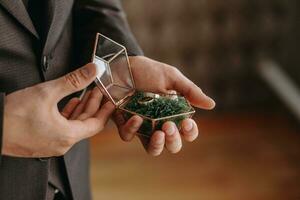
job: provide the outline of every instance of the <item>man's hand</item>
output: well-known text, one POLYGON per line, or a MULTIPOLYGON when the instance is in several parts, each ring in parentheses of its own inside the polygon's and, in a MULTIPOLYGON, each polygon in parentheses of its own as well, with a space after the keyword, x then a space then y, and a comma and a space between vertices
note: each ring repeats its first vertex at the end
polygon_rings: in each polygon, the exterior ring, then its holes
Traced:
POLYGON ((20 157, 46 157, 59 156, 64 154, 76 143, 81 140, 92 136, 101 131, 115 108, 109 101, 100 107, 102 95, 98 89, 88 92, 82 100, 75 98, 70 100, 60 114, 56 104, 63 98, 75 92, 82 90, 95 80, 96 74, 96 69, 93 64, 89 64, 58 79, 44 83, 12 93, 6 96, 5 102, 4 121, 3 144, 3 154, 6 155, 20 157))
MULTIPOLYGON (((145 57, 138 56, 136 57, 129 57, 136 86, 138 90, 156 93, 168 93, 175 90, 187 98, 192 105, 196 107, 209 110, 215 108, 215 102, 209 97, 204 94, 201 89, 188 79, 177 69, 166 64, 155 61, 145 57)), ((161 131, 156 131, 149 140, 140 137, 143 144, 149 154, 156 156, 161 154, 165 146, 171 153, 175 153, 179 152, 182 146, 182 138, 187 141, 192 142, 198 137, 198 127, 194 120, 190 119, 186 119, 182 121, 181 128, 181 133, 173 122, 166 122, 163 126, 161 131)), ((120 136, 125 141, 131 141, 136 134, 143 120, 138 116, 134 116, 126 122, 118 112, 114 116, 115 121, 118 126, 120 136)))

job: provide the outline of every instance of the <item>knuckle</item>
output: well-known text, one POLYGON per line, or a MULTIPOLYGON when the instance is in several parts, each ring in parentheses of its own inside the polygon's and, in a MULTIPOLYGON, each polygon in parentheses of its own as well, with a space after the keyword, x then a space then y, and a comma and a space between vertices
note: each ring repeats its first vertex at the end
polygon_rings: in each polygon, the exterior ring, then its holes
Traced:
POLYGON ((173 144, 171 145, 175 144, 174 145, 178 143, 178 139, 176 135, 177 134, 174 134, 170 136, 166 136, 166 143, 173 144))
POLYGON ((155 157, 160 155, 162 153, 163 149, 163 147, 159 146, 154 146, 152 145, 148 150, 148 152, 150 155, 155 157))
POLYGON ((163 149, 163 144, 157 143, 153 143, 152 146, 153 150, 156 151, 161 151, 162 147, 163 149))
POLYGON ((125 136, 131 135, 132 134, 136 132, 137 131, 139 130, 134 127, 127 126, 129 127, 124 127, 124 130, 123 131, 125 136))
POLYGON ((114 117, 114 120, 118 126, 119 127, 125 124, 126 122, 126 121, 122 115, 122 114, 117 111, 116 112, 113 117, 114 117))
POLYGON ((76 118, 79 120, 83 120, 88 119, 91 115, 85 112, 81 114, 76 118))
POLYGON ((152 140, 151 142, 151 146, 154 151, 162 151, 162 150, 164 146, 164 142, 163 142, 156 140, 152 140))
POLYGON ((171 66, 168 66, 168 70, 169 74, 176 75, 181 73, 179 69, 175 67, 171 66))
POLYGON ((156 157, 158 157, 161 153, 161 151, 155 151, 155 150, 151 152, 148 152, 151 156, 156 157))
POLYGON ((178 144, 178 145, 175 146, 177 147, 170 148, 169 151, 170 153, 175 154, 179 153, 182 147, 182 144, 178 144))
POLYGON ((81 85, 81 79, 79 74, 75 72, 71 72, 64 77, 67 84, 70 86, 75 89, 80 89, 81 85))

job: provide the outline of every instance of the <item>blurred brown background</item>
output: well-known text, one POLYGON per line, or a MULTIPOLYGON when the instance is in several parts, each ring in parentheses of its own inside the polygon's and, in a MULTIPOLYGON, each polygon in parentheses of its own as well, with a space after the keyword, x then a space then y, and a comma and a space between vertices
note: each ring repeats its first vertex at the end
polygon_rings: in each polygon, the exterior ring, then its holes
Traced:
MULTIPOLYGON (((298 88, 300 84, 300 59, 298 52, 300 29, 300 0, 176 0, 153 1, 139 0, 124 0, 123 3, 133 31, 147 56, 176 66, 217 101, 217 110, 210 112, 198 110, 196 118, 202 134, 195 143, 185 144, 182 152, 176 156, 166 153, 158 158, 152 158, 146 155, 138 140, 124 144, 118 137, 114 125, 110 124, 105 131, 92 139, 92 180, 94 199, 116 199, 133 200, 137 199, 188 200, 192 199, 217 200, 272 200, 277 199, 300 200, 300 134, 299 123, 296 116, 260 74, 258 68, 259 62, 263 57, 275 61, 298 88)), ((294 99, 300 104, 300 100, 294 99)))
POLYGON ((300 26, 299 15, 300 2, 296 0, 230 0, 226 1, 216 0, 171 0, 157 1, 135 0, 125 0, 124 3, 131 26, 146 55, 171 64, 181 69, 186 75, 197 83, 218 101, 218 109, 233 109, 265 107, 277 101, 255 72, 256 60, 261 54, 270 56, 283 64, 288 73, 298 75, 294 78, 300 83, 300 70, 297 66, 300 62, 297 49, 299 45, 300 26))

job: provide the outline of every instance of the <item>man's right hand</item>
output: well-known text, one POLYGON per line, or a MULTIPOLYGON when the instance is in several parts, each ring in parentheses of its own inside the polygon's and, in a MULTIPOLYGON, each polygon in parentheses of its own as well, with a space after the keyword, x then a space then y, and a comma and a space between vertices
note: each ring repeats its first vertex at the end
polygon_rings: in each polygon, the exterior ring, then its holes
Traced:
POLYGON ((99 90, 95 89, 89 93, 89 98, 85 98, 81 101, 90 101, 88 102, 82 102, 77 98, 71 99, 60 114, 56 104, 63 98, 75 92, 82 90, 95 80, 96 74, 96 68, 93 64, 89 64, 58 79, 33 86, 7 95, 5 100, 4 115, 3 145, 2 154, 5 155, 19 157, 46 157, 59 156, 64 154, 76 143, 83 139, 93 136, 102 130, 115 108, 113 104, 108 102, 101 106, 101 102, 102 96, 99 90))

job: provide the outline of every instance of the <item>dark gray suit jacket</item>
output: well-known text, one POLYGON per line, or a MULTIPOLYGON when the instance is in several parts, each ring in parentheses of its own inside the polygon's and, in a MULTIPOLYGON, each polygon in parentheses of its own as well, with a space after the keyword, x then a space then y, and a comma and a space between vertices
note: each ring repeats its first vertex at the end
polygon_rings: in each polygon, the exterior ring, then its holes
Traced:
MULTIPOLYGON (((0 149, 1 151, 2 130, 3 110, 5 102, 5 95, 30 86, 59 77, 90 61, 94 43, 96 32, 100 32, 110 37, 126 46, 131 53, 137 55, 142 53, 130 31, 121 4, 118 0, 50 0, 53 8, 53 16, 47 38, 44 46, 42 46, 39 36, 21 0, 0 0, 0 149)), ((0 152, 0 199, 11 200, 40 200, 45 199, 48 177, 49 160, 18 158, 2 156, 0 152)), ((89 154, 88 143, 86 140, 77 144, 64 156, 64 160, 66 167, 72 193, 74 199, 86 200, 90 199, 89 176, 89 154)))

